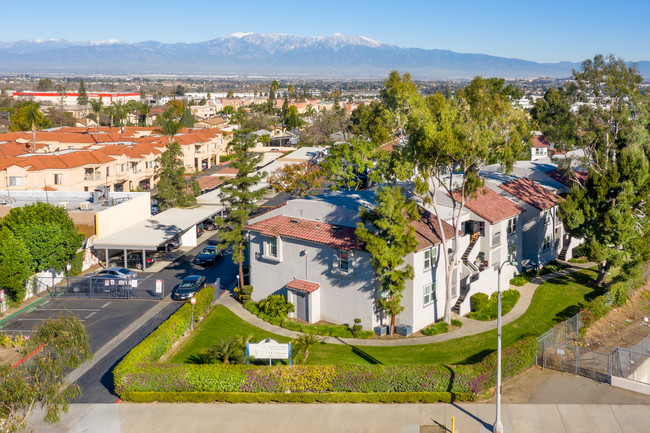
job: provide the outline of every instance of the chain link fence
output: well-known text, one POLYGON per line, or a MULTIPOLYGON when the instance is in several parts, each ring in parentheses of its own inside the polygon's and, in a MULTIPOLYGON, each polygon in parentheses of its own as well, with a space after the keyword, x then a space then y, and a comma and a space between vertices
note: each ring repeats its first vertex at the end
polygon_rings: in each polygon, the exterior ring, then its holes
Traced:
POLYGON ((49 295, 55 297, 71 297, 136 299, 149 300, 160 300, 164 298, 165 293, 164 280, 148 279, 108 278, 101 276, 86 276, 84 277, 71 277, 65 278, 54 286, 49 286, 47 280, 37 282, 37 284, 44 285, 49 295))
POLYGON ((618 347, 613 354, 614 361, 612 375, 648 384, 650 384, 650 336, 649 336, 633 347, 628 349, 618 347))

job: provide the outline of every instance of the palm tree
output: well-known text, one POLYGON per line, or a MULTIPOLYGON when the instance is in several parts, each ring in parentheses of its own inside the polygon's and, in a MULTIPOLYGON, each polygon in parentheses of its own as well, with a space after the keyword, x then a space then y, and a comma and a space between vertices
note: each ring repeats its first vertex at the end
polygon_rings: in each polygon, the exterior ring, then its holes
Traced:
POLYGON ((309 355, 309 351, 310 347, 320 342, 320 338, 313 334, 303 334, 297 338, 292 341, 292 348, 296 348, 296 355, 299 351, 303 351, 303 364, 306 364, 309 355))
POLYGON ((95 113, 97 125, 97 138, 98 144, 100 141, 100 116, 103 109, 102 106, 103 104, 100 98, 99 100, 96 99, 90 99, 90 103, 92 112, 95 113))
POLYGON ((169 143, 173 140, 174 135, 175 135, 182 129, 182 125, 180 121, 175 119, 174 111, 175 111, 173 107, 171 107, 160 115, 157 119, 157 123, 161 128, 161 132, 169 137, 169 143))

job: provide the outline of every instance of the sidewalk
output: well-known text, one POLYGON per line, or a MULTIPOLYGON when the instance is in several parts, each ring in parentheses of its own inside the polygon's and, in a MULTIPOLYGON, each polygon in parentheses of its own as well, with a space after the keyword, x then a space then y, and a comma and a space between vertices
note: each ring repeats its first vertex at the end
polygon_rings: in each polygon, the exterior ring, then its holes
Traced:
MULTIPOLYGON (((455 431, 463 433, 480 433, 491 432, 495 416, 495 406, 491 404, 231 404, 225 403, 203 404, 198 403, 174 404, 121 404, 71 405, 69 412, 58 425, 34 424, 36 432, 86 432, 119 433, 162 432, 278 433, 313 433, 394 433, 451 432, 453 415, 455 419, 455 431)), ((582 404, 526 404, 518 405, 504 404, 502 408, 502 420, 505 432, 556 433, 582 432, 599 433, 646 432, 650 423, 650 411, 648 405, 582 404)))
MULTIPOLYGON (((327 337, 321 337, 321 341, 326 343, 362 346, 398 346, 419 345, 440 342, 477 334, 496 329, 497 325, 496 320, 488 321, 481 321, 473 320, 467 317, 462 317, 452 313, 452 318, 461 320, 464 326, 453 332, 431 336, 424 336, 389 339, 358 339, 327 337)), ((545 281, 595 266, 594 263, 575 264, 571 262, 570 267, 557 272, 544 275, 533 279, 523 286, 519 287, 510 286, 520 292, 520 299, 512 310, 502 317, 502 324, 505 325, 516 320, 524 314, 530 305, 536 289, 545 281)), ((244 308, 242 304, 236 301, 229 292, 227 296, 222 296, 217 303, 225 306, 242 319, 255 326, 266 331, 291 338, 296 338, 302 334, 265 322, 244 308)))

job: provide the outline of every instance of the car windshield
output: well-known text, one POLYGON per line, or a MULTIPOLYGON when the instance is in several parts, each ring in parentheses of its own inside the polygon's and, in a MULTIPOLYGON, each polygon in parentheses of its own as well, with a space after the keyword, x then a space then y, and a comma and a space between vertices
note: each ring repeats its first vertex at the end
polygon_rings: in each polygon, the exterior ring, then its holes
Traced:
POLYGON ((206 255, 216 255, 216 250, 212 249, 204 249, 201 254, 206 255))
POLYGON ((196 285, 196 281, 189 281, 185 282, 185 281, 181 283, 179 287, 180 288, 184 289, 185 288, 194 288, 196 285))

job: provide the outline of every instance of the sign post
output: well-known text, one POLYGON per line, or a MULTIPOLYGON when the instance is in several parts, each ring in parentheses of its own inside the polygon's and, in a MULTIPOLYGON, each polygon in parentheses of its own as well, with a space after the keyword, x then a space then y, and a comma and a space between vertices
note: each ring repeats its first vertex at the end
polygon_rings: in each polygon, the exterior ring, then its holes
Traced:
POLYGON ((273 359, 289 359, 289 365, 291 365, 291 343, 283 344, 279 343, 276 341, 269 338, 259 343, 247 343, 247 356, 259 359, 268 359, 270 366, 273 359))
POLYGON ((69 273, 71 269, 71 262, 67 262, 66 267, 66 289, 69 289, 69 273))
POLYGON ((196 303, 196 297, 192 296, 194 297, 191 297, 190 302, 192 306, 191 322, 190 326, 190 330, 193 330, 194 316, 194 306, 196 303))
POLYGON ((3 288, 1 291, 0 289, 0 317, 2 317, 4 316, 4 312, 6 308, 5 303, 5 292, 3 288))

